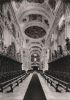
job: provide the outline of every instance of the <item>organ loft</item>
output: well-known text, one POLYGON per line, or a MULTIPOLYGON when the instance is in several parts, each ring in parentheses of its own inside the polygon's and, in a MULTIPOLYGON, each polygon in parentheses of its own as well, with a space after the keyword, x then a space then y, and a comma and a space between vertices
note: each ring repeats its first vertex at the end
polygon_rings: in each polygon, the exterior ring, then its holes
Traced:
POLYGON ((70 100, 70 0, 0 0, 0 100, 70 100))

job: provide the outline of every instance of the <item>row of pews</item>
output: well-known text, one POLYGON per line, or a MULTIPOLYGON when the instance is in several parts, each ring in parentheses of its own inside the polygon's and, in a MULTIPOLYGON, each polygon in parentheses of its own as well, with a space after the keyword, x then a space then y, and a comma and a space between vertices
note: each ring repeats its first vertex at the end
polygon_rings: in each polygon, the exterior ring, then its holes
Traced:
POLYGON ((2 73, 0 73, 0 92, 3 92, 5 89, 10 88, 9 91, 6 92, 13 92, 14 88, 14 87, 19 86, 20 83, 24 81, 23 80, 30 74, 25 72, 27 71, 21 70, 17 70, 19 71, 14 71, 2 73))
POLYGON ((68 54, 62 55, 48 62, 48 71, 44 71, 44 72, 40 74, 46 79, 44 80, 48 80, 46 81, 51 85, 49 86, 55 87, 53 88, 57 91, 55 92, 61 92, 65 91, 66 92, 70 92, 70 52, 66 53, 68 54))
POLYGON ((58 72, 60 73, 55 72, 57 73, 53 72, 45 71, 44 73, 40 73, 44 78, 47 82, 48 84, 49 82, 50 86, 54 88, 56 92, 62 92, 64 90, 66 92, 70 92, 70 81, 69 78, 70 80, 70 75, 66 76, 67 75, 63 75, 65 74, 63 73, 58 72))
POLYGON ((14 88, 14 87, 19 86, 20 83, 24 81, 23 80, 30 74, 25 72, 27 71, 22 70, 22 63, 18 61, 17 60, 10 57, 6 55, 0 53, 0 92, 4 92, 5 89, 5 91, 8 90, 8 92, 13 92, 14 88))

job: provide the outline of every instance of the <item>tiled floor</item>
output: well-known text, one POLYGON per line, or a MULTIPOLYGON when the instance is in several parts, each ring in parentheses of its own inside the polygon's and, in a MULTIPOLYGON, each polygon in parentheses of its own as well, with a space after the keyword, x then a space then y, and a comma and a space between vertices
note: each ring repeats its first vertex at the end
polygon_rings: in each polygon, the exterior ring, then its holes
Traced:
MULTIPOLYGON (((31 80, 33 74, 31 74, 23 81, 24 82, 20 84, 19 87, 17 87, 15 88, 13 93, 0 93, 0 100, 23 100, 24 98, 24 94, 25 96, 26 91, 31 80)), ((70 93, 63 93, 65 92, 61 93, 57 93, 53 90, 54 89, 50 87, 40 74, 37 73, 41 84, 46 97, 46 100, 70 100, 70 93)), ((36 72, 35 71, 35 73, 36 73, 36 72)))

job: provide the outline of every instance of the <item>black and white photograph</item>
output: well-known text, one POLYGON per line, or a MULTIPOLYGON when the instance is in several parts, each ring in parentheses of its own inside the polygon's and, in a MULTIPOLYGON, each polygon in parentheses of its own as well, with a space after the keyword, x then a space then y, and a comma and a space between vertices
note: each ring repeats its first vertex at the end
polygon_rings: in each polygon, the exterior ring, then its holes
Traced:
POLYGON ((70 100, 70 0, 0 0, 0 100, 70 100))

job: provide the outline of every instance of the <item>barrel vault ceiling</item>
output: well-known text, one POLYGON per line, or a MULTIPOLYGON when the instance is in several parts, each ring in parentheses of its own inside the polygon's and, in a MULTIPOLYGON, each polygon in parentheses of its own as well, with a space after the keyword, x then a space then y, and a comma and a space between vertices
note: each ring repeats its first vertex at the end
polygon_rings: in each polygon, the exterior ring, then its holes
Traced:
POLYGON ((37 50, 39 51, 43 50, 41 49, 44 48, 46 44, 47 34, 48 36, 49 32, 50 29, 56 14, 57 9, 59 5, 59 1, 61 0, 18 0, 20 1, 15 0, 17 1, 12 1, 12 5, 17 19, 19 25, 24 39, 23 41, 25 44, 24 43, 24 48, 26 48, 26 47, 30 49, 28 50, 32 50, 29 52, 37 50))

